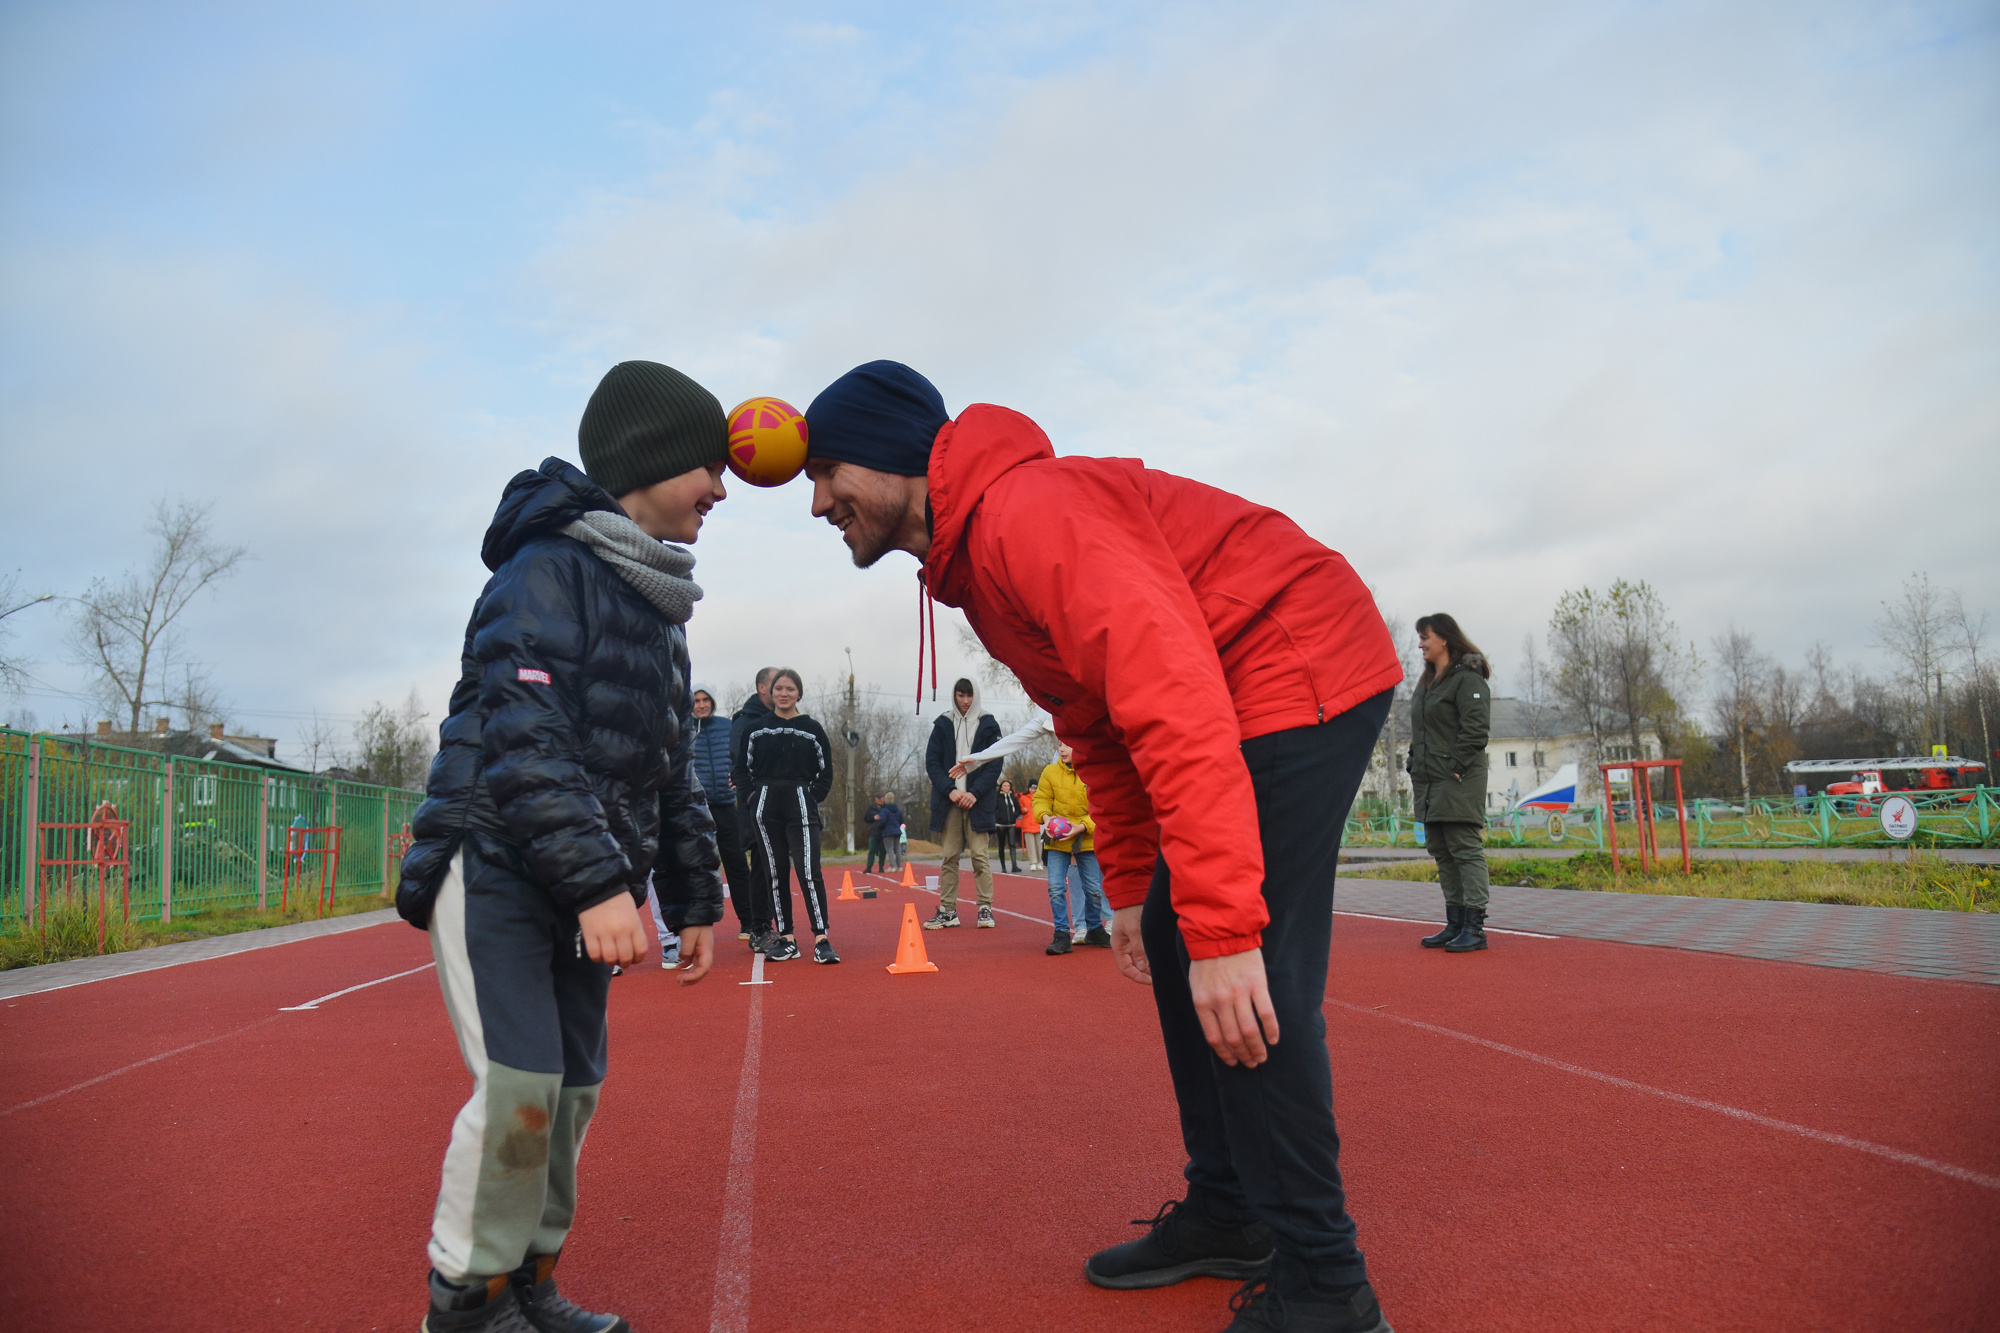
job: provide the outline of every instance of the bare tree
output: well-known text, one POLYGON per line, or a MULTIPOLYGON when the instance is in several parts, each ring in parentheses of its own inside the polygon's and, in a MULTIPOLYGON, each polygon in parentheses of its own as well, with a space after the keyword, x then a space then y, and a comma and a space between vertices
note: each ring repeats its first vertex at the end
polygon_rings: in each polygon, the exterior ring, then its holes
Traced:
POLYGON ((54 594, 43 594, 24 598, 19 591, 19 571, 0 579, 0 691, 16 695, 25 683, 28 658, 14 656, 6 646, 13 629, 6 621, 15 614, 54 600, 54 594))
POLYGON ((339 731, 330 720, 320 717, 315 710, 309 722, 301 725, 298 730, 299 744, 308 761, 311 772, 317 774, 323 767, 341 766, 346 754, 340 743, 339 731))
POLYGON ((1906 579, 1896 600, 1882 603, 1883 613, 1875 624, 1876 641, 1894 660, 1901 683, 1914 692, 1914 701, 1920 705, 1918 730, 1935 744, 1944 744, 1942 678, 1954 646, 1950 641, 1951 624, 1943 596, 1933 589, 1926 573, 1915 573, 1906 579))
POLYGON ((147 528, 157 542, 147 566, 124 574, 114 583, 96 579, 80 600, 80 615, 72 627, 71 647, 79 663, 96 672, 96 690, 106 706, 127 713, 129 732, 140 730, 142 708, 171 704, 167 699, 149 697, 180 647, 175 625, 197 595, 233 571, 246 554, 245 548, 219 546, 209 534, 210 506, 183 502, 172 507, 162 500, 147 528))
POLYGON ((370 706, 354 726, 354 760, 358 779, 379 785, 414 789, 422 786, 435 747, 433 729, 425 725, 426 714, 416 690, 412 688, 403 706, 395 710, 380 701, 370 706))
POLYGON ((1544 750, 1553 714, 1549 669, 1533 634, 1524 635, 1522 646, 1520 687, 1522 700, 1527 712, 1535 786, 1539 788, 1544 778, 1544 750))
MULTIPOLYGON (((1950 597, 1950 619, 1959 641, 1959 648, 1969 661, 1971 687, 1973 691, 1981 730, 1983 750, 1981 760, 1990 765, 1994 759, 1985 699, 1986 681, 1980 658, 1987 630, 1987 615, 1983 611, 1975 621, 1966 610, 1961 596, 1955 590, 1950 597)), ((1986 780, 1991 782, 1992 776, 1989 770, 1986 780)))
POLYGON ((1641 733, 1649 724, 1669 746, 1682 721, 1678 693, 1702 666, 1693 644, 1683 644, 1659 594, 1644 581, 1631 583, 1619 578, 1602 596, 1587 588, 1562 594, 1551 617, 1549 636, 1554 664, 1552 683, 1558 699, 1583 717, 1592 737, 1592 764, 1602 762, 1609 735, 1622 730, 1628 737, 1633 758, 1647 757, 1641 733))
POLYGON ((1732 623, 1726 634, 1715 636, 1713 644, 1717 657, 1718 691, 1715 700, 1716 719, 1722 731, 1734 738, 1742 800, 1747 804, 1751 796, 1748 756, 1751 732, 1761 721, 1761 695, 1770 673, 1770 663, 1755 647, 1754 636, 1740 630, 1732 623))

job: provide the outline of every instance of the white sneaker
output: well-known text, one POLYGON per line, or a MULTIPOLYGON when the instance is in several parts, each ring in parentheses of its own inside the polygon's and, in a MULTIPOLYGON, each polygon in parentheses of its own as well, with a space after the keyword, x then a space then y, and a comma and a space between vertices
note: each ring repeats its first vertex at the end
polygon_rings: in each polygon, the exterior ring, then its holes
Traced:
POLYGON ((1074 929, 1072 933, 1072 943, 1083 943, 1088 930, 1079 927, 1074 929))

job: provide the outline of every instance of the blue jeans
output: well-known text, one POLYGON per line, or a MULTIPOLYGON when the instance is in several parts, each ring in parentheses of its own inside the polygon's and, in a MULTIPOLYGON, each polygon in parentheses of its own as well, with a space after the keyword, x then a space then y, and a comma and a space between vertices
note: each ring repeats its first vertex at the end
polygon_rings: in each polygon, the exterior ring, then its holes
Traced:
POLYGON ((1069 852, 1051 848, 1045 851, 1051 906, 1056 929, 1067 932, 1072 930, 1068 903, 1073 866, 1077 882, 1077 915, 1087 929, 1097 929, 1106 925, 1109 915, 1103 894, 1101 870, 1095 851, 1069 852))

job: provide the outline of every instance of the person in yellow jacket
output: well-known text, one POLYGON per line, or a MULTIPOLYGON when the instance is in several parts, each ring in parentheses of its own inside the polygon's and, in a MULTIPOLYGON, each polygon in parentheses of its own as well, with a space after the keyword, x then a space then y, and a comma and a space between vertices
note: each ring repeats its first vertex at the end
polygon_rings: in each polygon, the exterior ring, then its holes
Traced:
POLYGON ((1109 913, 1102 887, 1102 878, 1094 842, 1095 824, 1090 815, 1087 786, 1072 766, 1073 750, 1066 744, 1059 746, 1059 760, 1045 767, 1036 785, 1032 809, 1042 833, 1055 935, 1044 953, 1051 955, 1069 954, 1076 942, 1109 949, 1111 941, 1107 925, 1109 913), (1073 917, 1069 911, 1071 873, 1077 881, 1076 911, 1073 917))

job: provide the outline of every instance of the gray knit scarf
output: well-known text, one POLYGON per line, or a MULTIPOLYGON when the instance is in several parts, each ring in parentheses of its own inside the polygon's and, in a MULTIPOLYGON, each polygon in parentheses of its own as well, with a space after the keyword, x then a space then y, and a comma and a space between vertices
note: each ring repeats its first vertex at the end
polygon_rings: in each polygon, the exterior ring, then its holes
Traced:
POLYGON ((703 590, 689 578, 696 560, 688 550, 653 538, 628 517, 602 510, 589 512, 560 531, 586 545, 674 624, 685 624, 691 615, 694 602, 702 598, 703 590))

